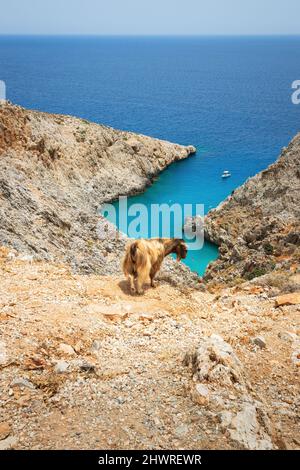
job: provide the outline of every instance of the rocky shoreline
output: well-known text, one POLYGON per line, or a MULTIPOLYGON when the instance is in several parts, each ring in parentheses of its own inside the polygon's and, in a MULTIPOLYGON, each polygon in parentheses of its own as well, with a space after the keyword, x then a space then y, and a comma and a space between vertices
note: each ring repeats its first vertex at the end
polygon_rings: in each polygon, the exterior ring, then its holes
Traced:
MULTIPOLYGON (((51 114, 28 110, 7 102, 0 105, 0 167, 1 171, 0 186, 0 243, 37 259, 67 262, 76 273, 120 274, 120 261, 126 241, 124 237, 100 240, 96 231, 110 230, 110 223, 97 213, 101 203, 114 201, 121 195, 133 195, 144 191, 167 166, 174 162, 188 157, 197 150, 192 146, 186 147, 137 134, 117 130, 69 116, 51 114)), ((210 285, 232 285, 264 275, 279 269, 296 269, 300 247, 299 228, 300 186, 300 133, 282 153, 278 161, 248 181, 205 217, 204 230, 205 238, 219 247, 219 258, 208 266, 203 281, 210 285)), ((175 263, 168 259, 160 277, 175 283, 199 287, 199 278, 184 265, 175 263)))
POLYGON ((282 152, 278 160, 266 169, 247 181, 215 209, 211 210, 205 218, 204 225, 204 231, 206 239, 219 246, 219 258, 208 266, 204 279, 211 284, 232 285, 259 277, 274 272, 299 270, 300 248, 300 136, 299 133, 282 152))
MULTIPOLYGON (((115 200, 120 196, 137 194, 149 186, 160 172, 174 162, 188 157, 197 150, 192 146, 183 146, 128 132, 124 132, 69 116, 51 114, 28 110, 8 103, 0 105, 0 202, 0 243, 37 259, 67 262, 75 272, 105 274, 120 274, 120 261, 124 251, 125 238, 99 240, 97 230, 105 230, 109 223, 97 213, 101 203, 115 200)), ((174 282, 198 285, 198 278, 185 265, 174 263, 172 258, 165 263, 161 278, 167 278, 174 282)))

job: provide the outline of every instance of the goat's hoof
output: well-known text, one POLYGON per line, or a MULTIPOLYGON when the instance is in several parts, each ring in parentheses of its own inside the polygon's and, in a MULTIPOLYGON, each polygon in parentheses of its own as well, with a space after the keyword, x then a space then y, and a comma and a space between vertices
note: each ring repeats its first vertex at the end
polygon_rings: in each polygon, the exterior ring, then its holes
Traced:
POLYGON ((138 296, 139 295, 143 295, 144 294, 144 290, 139 290, 141 291, 137 291, 138 296))
POLYGON ((156 282, 152 281, 151 283, 151 287, 154 288, 158 287, 158 282, 156 282))

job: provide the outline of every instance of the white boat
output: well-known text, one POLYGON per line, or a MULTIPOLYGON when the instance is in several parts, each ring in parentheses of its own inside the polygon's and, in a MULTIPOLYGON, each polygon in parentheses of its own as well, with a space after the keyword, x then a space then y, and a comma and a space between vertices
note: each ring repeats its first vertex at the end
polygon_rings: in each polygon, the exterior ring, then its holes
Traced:
POLYGON ((229 171, 225 170, 222 175, 222 178, 228 178, 232 175, 231 174, 229 171))

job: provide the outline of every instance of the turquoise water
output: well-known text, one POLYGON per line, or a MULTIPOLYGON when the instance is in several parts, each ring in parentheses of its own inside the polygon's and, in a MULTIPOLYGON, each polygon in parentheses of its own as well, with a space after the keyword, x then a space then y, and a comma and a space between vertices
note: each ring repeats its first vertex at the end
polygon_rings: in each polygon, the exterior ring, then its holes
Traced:
MULTIPOLYGON (((149 237, 151 225, 151 216, 150 211, 151 205, 156 204, 160 205, 165 203, 171 206, 176 203, 182 206, 185 204, 193 204, 193 215, 197 215, 195 204, 198 202, 186 196, 185 191, 176 191, 176 180, 178 177, 178 185, 182 185, 186 184, 189 188, 189 182, 181 175, 184 174, 187 161, 181 161, 173 164, 162 173, 151 187, 147 189, 144 193, 128 198, 128 207, 137 204, 144 204, 149 210, 148 225, 149 231, 143 231, 142 226, 138 238, 145 238, 149 237), (182 170, 179 168, 182 166, 182 170)), ((201 250, 194 250, 189 249, 187 258, 183 262, 189 266, 191 270, 203 275, 209 262, 215 260, 218 256, 218 248, 209 242, 205 241, 201 250)), ((184 237, 190 249, 191 243, 182 235, 182 224, 175 224, 174 220, 171 216, 170 223, 170 236, 182 236, 184 237), (177 228, 179 234, 174 234, 177 228)), ((114 204, 116 211, 117 226, 119 218, 119 203, 117 200, 114 204)), ((192 159, 197 159, 200 155, 195 155, 188 158, 192 159)), ((227 181, 221 180, 219 174, 220 183, 226 185, 227 181)), ((128 217, 129 224, 135 217, 128 217)), ((166 236, 161 231, 158 236, 166 236)), ((207 212, 208 208, 206 205, 203 212, 207 212)), ((162 219, 160 219, 160 228, 161 230, 162 219)), ((183 188, 183 186, 178 186, 178 189, 183 188)), ((112 217, 107 218, 114 221, 112 217)))
MULTIPOLYGON (((291 104, 292 82, 300 79, 300 37, 199 37, 180 38, 64 37, 0 37, 0 79, 6 81, 8 98, 21 105, 45 111, 76 115, 93 121, 179 143, 196 145, 198 151, 195 156, 173 165, 160 176, 155 184, 143 194, 132 199, 148 204, 155 202, 204 203, 206 212, 215 206, 248 178, 275 161, 281 150, 300 129, 300 107, 291 104), (233 176, 223 181, 220 176, 226 168, 233 176)), ((192 269, 202 273, 208 261, 216 256, 216 248, 206 245, 199 253, 191 252, 186 261, 192 269)))

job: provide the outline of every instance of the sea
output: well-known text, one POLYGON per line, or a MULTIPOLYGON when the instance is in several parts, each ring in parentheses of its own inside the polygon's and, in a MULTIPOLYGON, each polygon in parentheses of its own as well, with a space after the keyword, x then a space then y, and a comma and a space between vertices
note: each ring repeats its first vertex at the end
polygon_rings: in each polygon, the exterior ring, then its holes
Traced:
MULTIPOLYGON (((220 203, 238 186, 276 160, 281 150, 300 129, 300 106, 292 103, 292 83, 300 78, 300 36, 268 37, 144 37, 0 36, 0 79, 6 83, 7 97, 13 102, 28 108, 77 116, 120 129, 127 130, 186 145, 194 145, 197 149, 196 155, 172 165, 162 173, 144 193, 129 199, 129 205, 139 202, 146 205, 166 203, 191 204, 203 204, 205 214, 220 203), (228 170, 232 177, 225 179, 220 178, 224 170, 228 170)), ((202 276, 208 264, 218 256, 218 248, 206 242, 202 249, 190 251, 184 263, 202 276)))

